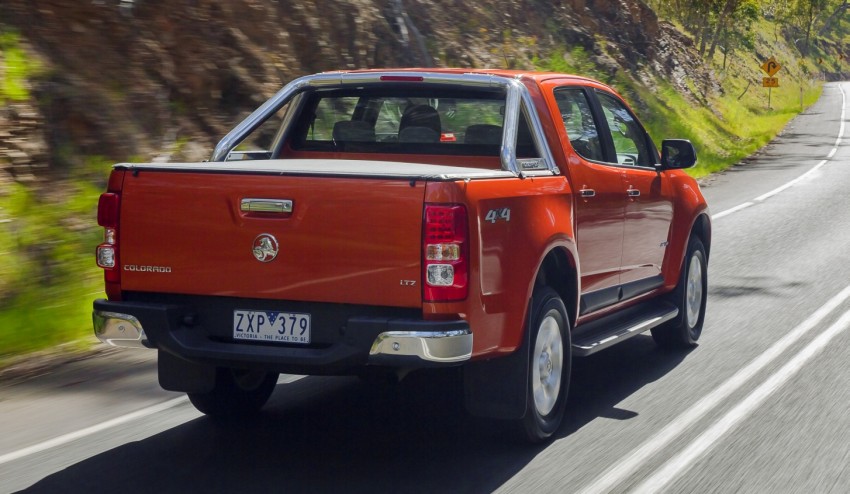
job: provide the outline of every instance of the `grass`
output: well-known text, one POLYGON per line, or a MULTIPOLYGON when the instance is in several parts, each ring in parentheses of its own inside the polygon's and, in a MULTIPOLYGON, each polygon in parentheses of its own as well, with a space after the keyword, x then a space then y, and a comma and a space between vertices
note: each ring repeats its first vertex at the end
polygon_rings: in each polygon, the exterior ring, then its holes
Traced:
MULTIPOLYGON (((78 159, 73 178, 53 182, 43 190, 13 182, 0 185, 0 364, 9 357, 71 342, 75 345, 85 345, 84 341, 94 341, 91 327, 91 301, 103 295, 102 275, 94 262, 93 250, 100 240, 101 230, 95 223, 96 203, 108 172, 108 163, 102 158, 78 159)), ((42 65, 22 48, 19 35, 13 31, 0 31, 0 105, 31 99, 29 80, 42 74, 42 65)))
MULTIPOLYGON (((545 60, 535 59, 534 64, 541 70, 581 74, 596 78, 611 85, 633 106, 657 145, 665 138, 683 138, 691 140, 697 149, 699 159, 697 165, 688 171, 697 178, 725 169, 757 151, 775 137, 800 110, 800 86, 803 86, 803 107, 813 104, 820 96, 821 84, 806 73, 807 62, 800 66, 792 49, 779 40, 770 41, 762 39, 756 52, 778 53, 777 59, 789 61, 784 71, 779 73, 781 87, 770 90, 770 104, 768 108, 768 90, 761 87, 762 73, 759 67, 760 63, 750 51, 730 54, 725 73, 720 69, 721 93, 705 92, 694 78, 686 82, 694 95, 687 96, 679 92, 667 81, 657 80, 652 89, 619 72, 613 79, 597 68, 583 49, 575 48, 568 52, 555 53, 545 60)), ((722 67, 722 54, 718 54, 713 62, 715 67, 722 67)), ((773 27, 761 26, 763 32, 767 32, 773 27)))
POLYGON ((93 261, 93 248, 99 243, 101 233, 94 220, 100 187, 83 180, 79 180, 55 185, 63 190, 50 199, 41 198, 21 184, 12 184, 4 195, 0 195, 0 361, 9 356, 22 354, 63 343, 93 339, 91 327, 91 302, 102 294, 102 274, 93 261))

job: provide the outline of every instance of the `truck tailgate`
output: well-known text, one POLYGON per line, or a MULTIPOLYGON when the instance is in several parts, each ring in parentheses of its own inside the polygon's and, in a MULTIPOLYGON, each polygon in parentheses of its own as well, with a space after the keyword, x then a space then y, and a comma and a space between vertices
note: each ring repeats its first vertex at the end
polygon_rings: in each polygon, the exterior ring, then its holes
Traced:
POLYGON ((156 292, 408 307, 421 307, 421 231, 425 182, 386 178, 351 178, 145 170, 125 176, 121 197, 119 240, 122 290, 156 292), (242 199, 292 200, 292 214, 247 212, 241 207, 242 199), (253 254, 262 234, 272 235, 279 245, 276 258, 262 262, 253 254))

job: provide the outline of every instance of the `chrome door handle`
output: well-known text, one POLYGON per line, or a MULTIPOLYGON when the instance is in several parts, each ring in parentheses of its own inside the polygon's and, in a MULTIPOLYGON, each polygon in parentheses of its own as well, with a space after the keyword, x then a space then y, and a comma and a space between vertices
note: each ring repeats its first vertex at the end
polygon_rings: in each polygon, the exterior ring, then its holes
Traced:
POLYGON ((241 200, 240 208, 242 212, 272 213, 285 214, 292 213, 293 205, 293 200, 272 199, 246 198, 241 200))
POLYGON ((585 197, 586 198, 591 197, 595 197, 596 193, 595 190, 591 189, 580 189, 580 191, 581 197, 585 197))
POLYGON ((641 194, 639 189, 628 189, 627 192, 629 197, 637 197, 641 194))

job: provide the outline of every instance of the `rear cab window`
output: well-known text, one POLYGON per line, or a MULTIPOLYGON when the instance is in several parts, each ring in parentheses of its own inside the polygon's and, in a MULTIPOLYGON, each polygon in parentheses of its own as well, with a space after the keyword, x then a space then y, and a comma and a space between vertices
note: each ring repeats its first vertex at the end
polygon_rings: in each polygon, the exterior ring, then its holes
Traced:
MULTIPOLYGON (((305 94, 300 111, 294 120, 286 141, 278 152, 278 156, 321 157, 333 152, 334 157, 381 160, 396 159, 400 155, 412 157, 416 155, 469 156, 493 158, 485 161, 490 168, 499 169, 501 165, 499 160, 505 117, 505 92, 501 91, 407 86, 380 86, 312 90, 305 94)), ((517 141, 517 158, 540 158, 523 112, 519 122, 517 141)), ((473 161, 458 159, 457 165, 469 166, 473 161)))

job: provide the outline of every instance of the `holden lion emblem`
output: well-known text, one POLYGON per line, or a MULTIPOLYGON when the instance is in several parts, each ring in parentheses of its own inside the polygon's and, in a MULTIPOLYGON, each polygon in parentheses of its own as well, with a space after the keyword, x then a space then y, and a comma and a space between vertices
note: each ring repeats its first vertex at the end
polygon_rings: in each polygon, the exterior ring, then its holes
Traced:
POLYGON ((261 262, 270 262, 277 256, 279 247, 277 239, 271 234, 264 233, 259 235, 254 239, 252 251, 255 258, 261 262))

